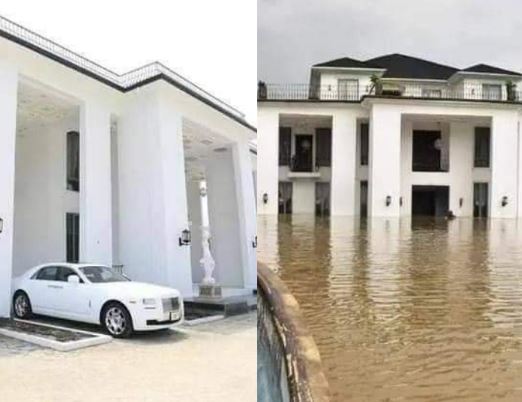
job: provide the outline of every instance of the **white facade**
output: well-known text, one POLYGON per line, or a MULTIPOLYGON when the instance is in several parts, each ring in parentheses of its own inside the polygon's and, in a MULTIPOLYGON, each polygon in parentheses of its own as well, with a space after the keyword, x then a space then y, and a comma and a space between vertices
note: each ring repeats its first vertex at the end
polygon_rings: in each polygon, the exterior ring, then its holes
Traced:
POLYGON ((2 18, 0 26, 0 216, 3 226, 0 236, 0 316, 10 315, 10 279, 37 264, 65 260, 71 247, 67 240, 75 232, 67 226, 67 214, 79 214, 79 261, 123 266, 124 272, 134 279, 175 287, 186 297, 194 296, 194 285, 200 281, 201 227, 200 194, 193 189, 202 181, 207 181, 212 252, 216 261, 215 277, 221 286, 252 291, 256 286, 255 238, 256 234, 254 177, 249 143, 256 138, 255 129, 246 123, 242 114, 159 64, 150 65, 124 76, 119 76, 2 18), (69 188, 67 137, 69 132, 79 132, 79 190, 69 188), (190 246, 178 244, 184 229, 191 229, 193 240, 190 246), (214 205, 228 207, 226 214, 214 205))
POLYGON ((446 215, 450 211, 458 217, 487 216, 493 218, 522 218, 522 153, 520 137, 522 75, 482 65, 464 70, 456 70, 444 78, 398 78, 386 74, 387 69, 368 65, 366 69, 359 67, 313 67, 309 86, 281 86, 261 83, 258 95, 258 150, 261 163, 258 169, 258 213, 269 215, 284 213, 320 213, 325 182, 329 189, 327 215, 366 215, 374 217, 395 217, 415 215, 446 215), (331 149, 317 143, 316 138, 326 132, 331 138, 331 149), (367 130, 366 163, 360 154, 365 146, 361 130, 367 130), (313 138, 311 152, 307 152, 309 138, 313 138), (328 161, 318 161, 318 153, 328 161), (297 148, 300 140, 303 147, 297 148))

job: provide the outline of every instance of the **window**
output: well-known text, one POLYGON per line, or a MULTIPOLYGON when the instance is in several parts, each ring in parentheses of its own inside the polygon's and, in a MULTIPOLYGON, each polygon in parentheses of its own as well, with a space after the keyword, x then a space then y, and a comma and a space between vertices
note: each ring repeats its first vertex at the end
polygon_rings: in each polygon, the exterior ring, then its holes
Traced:
POLYGON ((413 147, 412 162, 412 171, 429 172, 444 172, 449 170, 449 155, 447 146, 447 142, 443 139, 440 131, 434 131, 414 130, 412 143, 413 147))
MULTIPOLYGON (((77 272, 75 272, 72 268, 66 267, 60 267, 59 266, 56 280, 58 281, 67 282, 69 276, 74 275, 79 276, 77 272)), ((80 279, 80 282, 83 283, 83 280, 80 279)))
POLYGON ((441 89, 437 89, 423 88, 422 91, 422 97, 425 98, 441 98, 442 96, 442 91, 441 89))
POLYGON ((485 100, 501 100, 502 96, 502 92, 501 85, 499 84, 482 84, 482 98, 485 100))
POLYGON ((490 127, 475 127, 474 163, 474 167, 486 168, 490 166, 490 127))
POLYGON ((287 166, 290 164, 291 156, 291 127, 280 127, 279 132, 279 166, 287 166))
POLYGON ((125 282, 130 280, 123 275, 107 267, 101 266, 87 266, 79 268, 80 270, 87 278, 91 283, 100 283, 121 282, 125 282))
POLYGON ((39 280, 48 280, 53 281, 57 280, 58 267, 54 266, 51 266, 40 269, 36 275, 36 279, 39 280))
POLYGON ((369 161, 369 123, 361 123, 360 128, 360 162, 361 166, 367 166, 369 161))
POLYGON ((317 128, 315 137, 316 143, 316 166, 321 167, 331 167, 331 157, 332 145, 331 128, 317 128))
POLYGON ((79 214, 73 213, 66 213, 66 258, 67 262, 76 263, 79 261, 79 214))
POLYGON ((79 177, 79 165, 80 161, 79 146, 79 132, 67 132, 67 189, 73 191, 79 191, 80 184, 79 177))
POLYGON ((359 83, 357 79, 338 79, 338 100, 359 100, 358 87, 359 83))

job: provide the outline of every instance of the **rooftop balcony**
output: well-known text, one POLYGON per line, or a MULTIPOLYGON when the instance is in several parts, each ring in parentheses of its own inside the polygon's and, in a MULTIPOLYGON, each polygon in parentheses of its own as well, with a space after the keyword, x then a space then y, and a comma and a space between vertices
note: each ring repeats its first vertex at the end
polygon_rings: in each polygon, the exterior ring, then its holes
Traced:
POLYGON ((367 97, 416 99, 451 100, 522 103, 522 92, 507 84, 490 85, 486 84, 480 85, 458 85, 410 84, 384 82, 363 88, 353 87, 345 88, 334 85, 326 85, 320 86, 305 84, 268 84, 261 81, 258 85, 258 101, 288 101, 315 102, 319 101, 332 102, 359 102, 367 97))

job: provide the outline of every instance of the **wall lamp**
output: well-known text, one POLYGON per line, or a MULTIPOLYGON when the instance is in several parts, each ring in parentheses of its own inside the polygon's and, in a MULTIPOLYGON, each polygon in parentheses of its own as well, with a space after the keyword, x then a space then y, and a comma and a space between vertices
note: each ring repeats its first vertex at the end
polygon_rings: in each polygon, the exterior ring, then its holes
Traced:
POLYGON ((264 193, 262 197, 263 203, 263 204, 267 204, 268 202, 268 194, 266 193, 264 193))
POLYGON ((392 199, 392 198, 389 194, 387 197, 386 195, 386 199, 385 203, 387 207, 391 205, 392 199))
POLYGON ((403 204, 403 199, 402 195, 399 199, 399 204, 402 208, 403 204))
POLYGON ((190 230, 186 229, 184 229, 181 233, 181 237, 179 237, 179 246, 186 246, 190 245, 191 241, 191 234, 190 230))
POLYGON ((462 208, 464 200, 461 196, 459 199, 459 207, 462 208))
POLYGON ((258 243, 257 236, 255 236, 254 240, 252 242, 252 246, 253 248, 257 248, 258 243))
POLYGON ((4 232, 3 231, 3 220, 4 219, 0 218, 0 233, 4 232))
POLYGON ((507 196, 503 196, 501 202, 501 206, 504 207, 508 204, 508 198, 507 196))

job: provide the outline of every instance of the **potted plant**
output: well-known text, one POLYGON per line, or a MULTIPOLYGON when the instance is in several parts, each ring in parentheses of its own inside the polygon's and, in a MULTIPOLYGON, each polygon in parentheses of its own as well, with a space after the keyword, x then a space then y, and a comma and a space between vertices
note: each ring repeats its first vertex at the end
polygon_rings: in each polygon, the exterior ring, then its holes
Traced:
POLYGON ((382 88, 383 90, 382 83, 380 77, 375 74, 372 74, 371 78, 370 76, 370 79, 372 83, 372 90, 376 91, 375 92, 375 95, 382 95, 382 88))
POLYGON ((259 81, 258 84, 258 99, 261 100, 266 100, 267 98, 267 87, 265 82, 261 81, 259 81))

